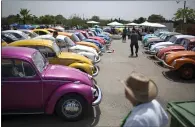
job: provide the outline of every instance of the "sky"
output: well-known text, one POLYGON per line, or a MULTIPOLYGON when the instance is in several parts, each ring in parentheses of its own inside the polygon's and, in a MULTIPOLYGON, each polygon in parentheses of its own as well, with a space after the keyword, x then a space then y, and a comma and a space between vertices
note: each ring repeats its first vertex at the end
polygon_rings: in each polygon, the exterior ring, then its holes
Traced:
MULTIPOLYGON (((171 1, 165 0, 167 1, 16 1, 18 0, 12 1, 8 0, 10 1, 3 0, 2 3, 2 17, 7 16, 11 14, 18 14, 20 10, 20 8, 24 8, 30 10, 30 13, 34 15, 39 16, 48 14, 55 15, 61 14, 62 15, 66 18, 68 18, 72 15, 76 14, 82 17, 86 18, 90 18, 94 15, 96 15, 103 19, 119 18, 127 20, 133 20, 136 18, 143 17, 147 18, 152 14, 160 14, 166 18, 167 19, 171 19, 174 17, 174 13, 176 12, 178 8, 183 8, 183 0, 180 0, 181 2, 177 4, 176 0, 171 1)), ((195 9, 195 0, 187 0, 186 6, 195 9)))

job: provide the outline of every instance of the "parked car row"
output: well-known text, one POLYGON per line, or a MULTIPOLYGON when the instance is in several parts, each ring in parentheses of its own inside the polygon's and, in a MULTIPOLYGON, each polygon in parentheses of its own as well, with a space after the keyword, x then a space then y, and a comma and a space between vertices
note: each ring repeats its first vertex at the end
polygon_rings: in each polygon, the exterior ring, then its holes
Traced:
POLYGON ((164 31, 158 31, 153 34, 144 36, 142 43, 146 51, 144 52, 151 55, 163 65, 163 67, 170 69, 171 71, 175 71, 179 73, 180 77, 187 80, 192 79, 194 78, 195 74, 195 36, 189 35, 184 35, 179 33, 164 31))
MULTIPOLYGON (((111 39, 106 40, 104 37, 94 36, 88 39, 83 33, 88 33, 88 31, 81 31, 83 32, 76 31, 71 33, 65 32, 58 32, 58 35, 55 39, 52 34, 56 30, 50 28, 50 29, 19 30, 12 30, 2 31, 2 87, 1 85, 2 93, 2 114, 26 114, 30 113, 37 114, 43 113, 50 114, 56 113, 64 119, 72 121, 81 119, 85 113, 87 113, 89 107, 99 105, 102 99, 102 93, 94 77, 98 75, 100 69, 98 64, 101 60, 102 50, 105 46, 105 42, 111 44, 111 39), (79 40, 81 36, 83 40, 79 40)), ((105 35, 106 39, 109 36, 105 35)))

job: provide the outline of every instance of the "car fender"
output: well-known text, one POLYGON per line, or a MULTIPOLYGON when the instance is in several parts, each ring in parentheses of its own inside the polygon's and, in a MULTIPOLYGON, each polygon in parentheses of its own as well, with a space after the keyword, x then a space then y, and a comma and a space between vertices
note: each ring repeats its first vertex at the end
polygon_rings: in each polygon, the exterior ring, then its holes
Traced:
POLYGON ((91 65, 84 63, 73 63, 68 66, 71 67, 78 69, 81 69, 87 73, 91 75, 92 75, 92 71, 93 65, 91 65))
POLYGON ((189 58, 180 58, 175 60, 173 61, 175 61, 175 65, 173 65, 174 69, 176 70, 180 69, 183 65, 187 64, 191 64, 194 65, 195 68, 195 60, 193 60, 189 58))
POLYGON ((45 105, 45 111, 47 114, 51 114, 54 113, 55 109, 55 107, 60 98, 67 94, 73 93, 78 94, 85 98, 88 104, 91 104, 92 102, 92 98, 93 98, 92 96, 91 87, 87 85, 83 84, 79 84, 69 83, 70 84, 65 84, 59 87, 58 89, 54 91, 48 100, 45 105))
POLYGON ((78 52, 78 54, 82 55, 92 60, 93 61, 95 61, 95 54, 94 54, 90 52, 78 52))

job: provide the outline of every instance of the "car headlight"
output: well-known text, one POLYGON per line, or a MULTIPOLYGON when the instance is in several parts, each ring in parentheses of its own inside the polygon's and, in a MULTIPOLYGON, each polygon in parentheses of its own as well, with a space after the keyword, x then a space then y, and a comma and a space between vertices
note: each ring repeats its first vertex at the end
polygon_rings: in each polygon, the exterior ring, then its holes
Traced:
POLYGON ((175 66, 176 62, 176 60, 174 60, 171 65, 171 66, 175 66))

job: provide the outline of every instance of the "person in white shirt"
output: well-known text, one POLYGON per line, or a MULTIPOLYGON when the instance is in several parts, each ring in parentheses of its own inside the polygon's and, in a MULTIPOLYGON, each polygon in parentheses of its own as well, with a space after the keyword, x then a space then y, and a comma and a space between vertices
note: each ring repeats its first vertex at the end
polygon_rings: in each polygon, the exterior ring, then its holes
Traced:
POLYGON ((125 88, 125 93, 126 97, 133 105, 134 106, 132 110, 123 121, 123 122, 121 125, 121 127, 162 127, 167 126, 168 122, 168 116, 164 109, 163 109, 159 103, 155 98, 156 98, 158 94, 158 90, 157 86, 153 81, 142 74, 135 72, 133 72, 127 79, 125 83, 124 82, 125 88))

